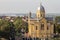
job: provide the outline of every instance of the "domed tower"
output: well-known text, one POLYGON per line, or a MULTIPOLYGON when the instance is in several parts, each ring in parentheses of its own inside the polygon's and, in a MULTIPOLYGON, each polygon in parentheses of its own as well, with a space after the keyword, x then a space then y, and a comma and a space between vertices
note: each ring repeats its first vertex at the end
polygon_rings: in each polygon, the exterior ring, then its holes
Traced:
POLYGON ((44 7, 40 4, 40 8, 39 6, 36 14, 36 16, 39 20, 39 18, 44 18, 45 16, 45 11, 44 7))

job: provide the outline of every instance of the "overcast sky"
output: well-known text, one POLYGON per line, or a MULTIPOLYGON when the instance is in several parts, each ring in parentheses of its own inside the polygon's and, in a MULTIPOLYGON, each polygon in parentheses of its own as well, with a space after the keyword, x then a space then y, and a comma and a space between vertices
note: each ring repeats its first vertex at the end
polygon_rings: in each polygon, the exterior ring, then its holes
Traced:
MULTIPOLYGON (((32 13, 36 13, 36 11, 40 4, 40 0, 0 0, 0 13, 27 13, 31 11, 32 13)), ((42 4, 44 7, 46 11, 46 13, 60 13, 60 0, 42 0, 42 2, 41 0, 42 4)))

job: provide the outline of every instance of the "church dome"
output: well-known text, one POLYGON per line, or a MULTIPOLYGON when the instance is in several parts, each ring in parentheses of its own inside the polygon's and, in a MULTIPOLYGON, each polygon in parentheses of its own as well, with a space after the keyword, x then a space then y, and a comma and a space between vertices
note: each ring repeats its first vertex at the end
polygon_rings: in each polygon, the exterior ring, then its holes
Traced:
POLYGON ((43 6, 41 4, 40 6, 40 11, 45 12, 45 10, 43 6))
POLYGON ((41 12, 45 12, 45 10, 43 6, 41 4, 39 8, 38 6, 38 10, 43 11, 41 12))

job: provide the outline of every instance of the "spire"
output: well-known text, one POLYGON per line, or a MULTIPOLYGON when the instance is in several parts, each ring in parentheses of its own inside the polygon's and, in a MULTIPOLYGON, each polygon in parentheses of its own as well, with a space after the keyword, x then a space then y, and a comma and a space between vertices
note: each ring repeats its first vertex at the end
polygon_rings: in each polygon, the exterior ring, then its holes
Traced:
POLYGON ((31 18, 31 10, 28 14, 28 18, 31 18))
POLYGON ((29 15, 31 19, 31 12, 29 12, 29 15))
POLYGON ((42 0, 40 2, 40 6, 42 4, 42 0))
POLYGON ((30 23, 30 15, 28 13, 28 26, 30 23))

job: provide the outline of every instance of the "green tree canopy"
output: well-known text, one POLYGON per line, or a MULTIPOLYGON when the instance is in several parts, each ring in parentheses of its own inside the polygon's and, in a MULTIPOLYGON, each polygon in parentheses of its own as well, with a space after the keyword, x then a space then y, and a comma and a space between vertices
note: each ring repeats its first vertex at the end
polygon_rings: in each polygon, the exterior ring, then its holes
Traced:
POLYGON ((55 20, 56 32, 60 33, 60 16, 56 16, 55 20))
POLYGON ((5 20, 1 19, 0 22, 0 34, 1 38, 2 36, 7 38, 8 37, 14 37, 15 33, 15 28, 13 27, 15 27, 13 23, 7 20, 5 20))
POLYGON ((21 28, 22 30, 23 28, 26 33, 28 30, 28 24, 22 20, 22 17, 19 17, 15 18, 14 24, 16 29, 16 31, 21 32, 21 28))

